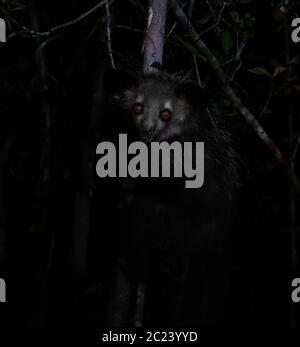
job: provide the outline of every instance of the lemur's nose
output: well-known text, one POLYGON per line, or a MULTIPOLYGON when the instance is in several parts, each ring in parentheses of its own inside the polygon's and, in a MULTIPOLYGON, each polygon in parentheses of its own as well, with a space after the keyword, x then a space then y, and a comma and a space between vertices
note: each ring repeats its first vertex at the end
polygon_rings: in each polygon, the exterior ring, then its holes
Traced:
POLYGON ((152 125, 149 121, 143 121, 140 125, 140 134, 142 139, 145 140, 151 140, 152 137, 155 131, 154 127, 152 125))

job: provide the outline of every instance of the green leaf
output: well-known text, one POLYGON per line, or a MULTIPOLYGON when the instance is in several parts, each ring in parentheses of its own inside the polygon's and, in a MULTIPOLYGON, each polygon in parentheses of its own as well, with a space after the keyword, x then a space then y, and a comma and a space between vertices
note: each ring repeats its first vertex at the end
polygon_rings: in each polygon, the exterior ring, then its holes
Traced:
POLYGON ((265 107, 262 111, 261 115, 263 116, 264 115, 271 115, 272 113, 272 112, 269 108, 265 107))
POLYGON ((257 75, 266 76, 270 78, 272 78, 272 76, 266 68, 262 66, 258 66, 250 69, 248 69, 249 72, 257 75))
POLYGON ((227 31, 225 31, 222 33, 221 40, 223 50, 227 55, 233 47, 234 45, 234 44, 231 33, 227 31))
POLYGON ((235 11, 231 11, 230 14, 230 15, 232 18, 234 22, 239 23, 240 23, 240 16, 239 12, 235 11))
POLYGON ((26 9, 28 7, 25 5, 21 5, 20 3, 20 5, 15 7, 10 10, 10 11, 14 12, 12 11, 18 11, 26 9))
POLYGON ((277 66, 274 72, 273 77, 274 78, 275 78, 279 75, 287 70, 287 68, 282 66, 277 66))
POLYGON ((254 27, 255 23, 256 25, 256 20, 251 13, 247 13, 243 18, 241 21, 241 27, 244 29, 248 29, 254 27))
POLYGON ((300 65, 300 55, 296 55, 298 56, 294 56, 291 60, 289 60, 288 64, 291 65, 300 65))
POLYGON ((298 92, 300 92, 300 86, 298 85, 294 85, 294 90, 298 92))
POLYGON ((17 0, 0 0, 0 6, 4 6, 9 8, 6 9, 10 11, 10 12, 15 11, 24 10, 28 6, 17 0))
POLYGON ((206 57, 198 52, 197 47, 196 47, 190 43, 184 40, 181 36, 177 35, 176 34, 176 38, 179 43, 188 51, 194 55, 202 59, 206 62, 208 62, 207 61, 206 57))
POLYGON ((196 22, 197 27, 198 26, 201 26, 206 24, 211 18, 211 15, 207 14, 203 16, 196 22))
POLYGON ((284 6, 280 6, 279 10, 283 13, 286 13, 287 11, 286 7, 284 6))

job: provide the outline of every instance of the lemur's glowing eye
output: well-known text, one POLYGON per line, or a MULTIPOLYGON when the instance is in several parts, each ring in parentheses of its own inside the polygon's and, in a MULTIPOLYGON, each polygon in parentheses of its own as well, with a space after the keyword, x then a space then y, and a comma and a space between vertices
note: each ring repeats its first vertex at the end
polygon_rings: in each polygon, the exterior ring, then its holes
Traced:
POLYGON ((134 103, 132 107, 132 111, 134 115, 139 115, 143 113, 143 105, 139 103, 134 103))
POLYGON ((165 109, 161 111, 160 116, 161 120, 165 122, 167 122, 171 120, 172 116, 172 112, 168 109, 165 109))

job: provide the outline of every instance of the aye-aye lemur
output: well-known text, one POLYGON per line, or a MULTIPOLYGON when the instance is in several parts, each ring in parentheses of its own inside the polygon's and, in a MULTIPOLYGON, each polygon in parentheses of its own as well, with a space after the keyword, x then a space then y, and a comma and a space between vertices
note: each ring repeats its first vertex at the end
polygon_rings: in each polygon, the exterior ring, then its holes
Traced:
POLYGON ((145 321, 150 323, 161 322, 178 324, 209 320, 216 308, 215 295, 220 288, 223 275, 218 263, 222 263, 220 254, 232 214, 238 183, 238 159, 231 143, 230 135, 223 125, 221 110, 214 112, 214 104, 209 102, 207 92, 191 81, 182 81, 165 73, 134 73, 115 72, 114 77, 107 78, 106 85, 109 95, 109 109, 102 119, 102 132, 104 140, 116 140, 119 133, 127 133, 132 141, 141 141, 148 144, 154 141, 205 142, 205 176, 204 185, 198 189, 185 189, 183 179, 167 178, 119 179, 119 199, 116 209, 118 235, 115 240, 122 255, 127 261, 127 274, 134 282, 144 281, 148 283, 145 311, 145 321))

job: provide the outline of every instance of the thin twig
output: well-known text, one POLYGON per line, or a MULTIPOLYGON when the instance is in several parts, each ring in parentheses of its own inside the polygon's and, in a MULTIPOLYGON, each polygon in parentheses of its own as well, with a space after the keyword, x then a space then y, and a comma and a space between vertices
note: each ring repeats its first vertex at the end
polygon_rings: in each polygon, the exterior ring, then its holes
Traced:
POLYGON ((213 25, 206 29, 198 35, 200 36, 204 35, 206 33, 211 30, 216 28, 219 24, 222 17, 222 15, 226 6, 226 2, 224 2, 223 1, 222 6, 221 10, 220 10, 217 18, 216 19, 215 23, 213 25))
POLYGON ((259 119, 261 119, 261 117, 262 117, 269 106, 273 97, 274 93, 274 90, 275 86, 273 80, 271 86, 269 93, 268 92, 268 96, 261 112, 259 116, 259 119))
POLYGON ((135 28, 130 26, 122 25, 116 25, 115 28, 120 29, 124 29, 134 32, 140 33, 144 33, 144 31, 140 29, 135 28))
POLYGON ((200 76, 199 71, 198 65, 197 63, 197 59, 196 55, 193 55, 195 68, 196 73, 199 87, 203 88, 201 87, 203 87, 200 76))
POLYGON ((41 43, 36 50, 35 54, 35 58, 38 59, 40 57, 42 50, 43 52, 48 45, 50 43, 62 37, 62 35, 56 35, 52 37, 45 40, 46 41, 41 42, 41 43))
POLYGON ((97 22, 96 20, 95 23, 86 37, 81 43, 81 44, 77 51, 74 55, 73 61, 66 75, 66 79, 69 79, 72 74, 73 73, 75 68, 83 54, 91 38, 92 37, 99 26, 99 22, 102 20, 100 18, 97 22))
POLYGON ((8 162, 11 151, 15 143, 16 135, 9 135, 7 138, 0 151, 0 261, 2 261, 5 255, 6 251, 6 247, 5 243, 6 241, 5 218, 5 200, 4 202, 5 196, 4 192, 5 182, 5 171, 7 162, 8 162))
POLYGON ((142 327, 144 322, 144 310, 146 294, 146 290, 147 286, 146 283, 142 282, 141 281, 138 285, 137 293, 136 306, 135 310, 134 321, 133 323, 134 327, 142 327))
POLYGON ((45 32, 41 32, 30 29, 16 21, 16 20, 7 13, 5 13, 5 14, 10 21, 11 21, 20 28, 22 29, 21 31, 14 33, 17 34, 24 34, 24 31, 25 32, 31 36, 36 38, 37 37, 49 37, 49 36, 54 34, 58 31, 60 31, 75 25, 81 22, 93 14, 100 9, 100 8, 108 3, 109 7, 114 1, 115 0, 103 0, 89 10, 78 17, 72 20, 54 27, 45 32))
POLYGON ((205 0, 205 1, 211 12, 214 18, 215 23, 217 21, 217 17, 216 16, 214 10, 212 6, 208 0, 205 0))
POLYGON ((191 22, 192 18, 194 8, 196 1, 197 0, 190 0, 189 4, 188 13, 188 17, 191 22))
MULTIPOLYGON (((171 28, 168 34, 166 35, 165 40, 169 40, 168 39, 170 36, 174 31, 178 24, 176 21, 171 28)), ((182 8, 184 8, 186 6, 187 2, 187 1, 183 4, 182 8)))
MULTIPOLYGON (((50 29, 47 33, 48 33, 48 35, 52 34, 63 29, 65 29, 76 24, 77 24, 93 14, 99 9, 103 6, 106 5, 107 0, 104 0, 102 1, 86 12, 75 19, 70 21, 54 27, 50 29)), ((113 3, 114 0, 108 0, 109 6, 113 3)))
POLYGON ((300 133, 297 137, 296 142, 294 148, 292 152, 291 159, 290 157, 291 166, 294 167, 294 165, 297 155, 300 145, 300 133))
POLYGON ((129 0, 129 2, 130 2, 139 9, 139 11, 143 13, 144 15, 146 12, 145 7, 143 5, 140 1, 136 0, 129 0))
MULTIPOLYGON (((38 185, 37 194, 38 205, 41 209, 42 221, 41 221, 43 229, 49 231, 50 241, 50 246, 48 250, 48 269, 50 269, 53 261, 53 252, 55 245, 55 230, 49 227, 50 211, 44 201, 48 194, 51 181, 53 177, 54 170, 50 159, 53 149, 53 141, 54 141, 52 133, 54 121, 53 105, 50 103, 48 93, 49 89, 48 78, 48 67, 46 54, 42 46, 42 41, 40 37, 36 36, 35 42, 37 49, 35 55, 35 60, 41 79, 42 86, 40 100, 40 110, 43 117, 43 146, 40 158, 40 173, 37 184, 38 185)), ((39 19, 36 10, 35 1, 31 0, 30 5, 31 25, 37 33, 40 29, 39 19)))
POLYGON ((244 37, 240 45, 239 44, 239 32, 237 32, 237 52, 233 59, 233 61, 237 61, 239 62, 237 66, 234 69, 231 75, 230 81, 231 80, 232 82, 236 74, 241 67, 243 63, 241 56, 247 44, 248 40, 248 35, 244 35, 244 37))
POLYGON ((114 60, 112 51, 111 38, 111 32, 110 27, 111 23, 111 19, 109 7, 109 0, 105 0, 106 15, 107 25, 107 41, 108 51, 110 58, 110 62, 113 69, 115 70, 116 68, 114 60))

